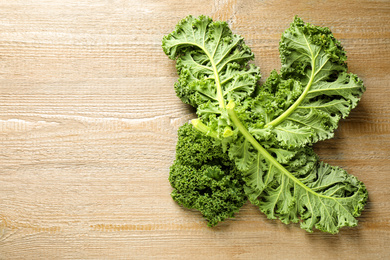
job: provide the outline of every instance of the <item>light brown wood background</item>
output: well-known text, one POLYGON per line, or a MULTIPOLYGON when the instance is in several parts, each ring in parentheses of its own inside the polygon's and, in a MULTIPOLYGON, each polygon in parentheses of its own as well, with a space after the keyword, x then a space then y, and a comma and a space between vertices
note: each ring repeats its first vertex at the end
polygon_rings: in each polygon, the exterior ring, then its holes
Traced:
POLYGON ((390 72, 390 1, 384 0, 313 1, 247 0, 236 1, 222 0, 212 1, 166 0, 162 1, 140 0, 80 0, 0 0, 0 259, 336 259, 390 259, 390 72), (312 24, 329 26, 348 52, 350 71, 359 75, 364 80, 367 90, 358 107, 341 123, 334 139, 320 143, 315 147, 322 159, 332 164, 342 166, 365 183, 369 192, 369 201, 357 228, 345 228, 337 236, 316 232, 309 234, 294 225, 287 226, 277 221, 269 220, 248 202, 235 218, 213 228, 208 228, 198 212, 183 209, 170 199, 169 168, 174 158, 178 127, 194 116, 193 111, 175 96, 173 85, 177 77, 174 63, 162 53, 161 38, 173 30, 177 22, 189 14, 205 14, 217 19, 227 20, 235 33, 243 35, 256 56, 255 63, 262 68, 263 80, 274 69, 279 69, 278 44, 281 34, 297 14, 312 24))

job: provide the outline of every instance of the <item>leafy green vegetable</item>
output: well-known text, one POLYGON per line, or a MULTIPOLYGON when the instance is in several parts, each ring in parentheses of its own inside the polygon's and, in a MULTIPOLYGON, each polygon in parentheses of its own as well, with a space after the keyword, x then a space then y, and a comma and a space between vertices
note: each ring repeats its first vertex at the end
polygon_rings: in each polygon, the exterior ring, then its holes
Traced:
MULTIPOLYGON (((265 84, 277 84, 268 88, 279 90, 278 85, 285 85, 286 81, 293 85, 296 91, 301 92, 295 102, 284 109, 273 111, 262 115, 265 119, 265 127, 272 127, 277 141, 282 142, 286 146, 299 147, 333 137, 333 132, 337 127, 340 118, 345 118, 356 105, 364 90, 363 82, 354 74, 347 74, 346 55, 339 42, 335 40, 329 29, 305 24, 297 17, 291 27, 284 32, 280 45, 280 50, 282 63, 281 76, 274 72, 265 84)), ((258 102, 257 106, 262 106, 262 102, 258 102)))
POLYGON ((244 183, 241 176, 241 172, 237 170, 234 164, 222 150, 220 146, 215 146, 210 137, 207 137, 194 129, 190 124, 185 124, 180 128, 178 133, 179 139, 176 152, 176 159, 171 168, 169 180, 174 190, 171 195, 174 200, 185 207, 199 210, 207 220, 209 226, 213 226, 222 221, 233 216, 248 199, 244 192, 244 183))
MULTIPOLYGON (((196 18, 189 16, 181 21, 173 32, 163 38, 163 50, 172 59, 177 59, 177 67, 179 79, 175 86, 176 93, 183 101, 196 107, 199 119, 193 120, 193 126, 213 141, 215 147, 221 146, 223 152, 227 152, 230 158, 242 173, 242 178, 245 182, 245 192, 253 204, 257 205, 270 218, 278 218, 285 223, 301 221, 301 227, 310 232, 315 228, 332 233, 337 233, 340 227, 357 225, 356 217, 360 215, 367 198, 367 192, 363 183, 339 168, 321 162, 308 145, 332 137, 340 119, 345 118, 356 105, 364 91, 363 83, 356 75, 347 73, 346 56, 344 50, 328 29, 306 24, 300 18, 296 18, 289 28, 284 32, 280 45, 282 65, 281 74, 273 71, 262 87, 258 87, 257 83, 260 76, 258 68, 248 63, 253 58, 253 54, 240 36, 233 35, 225 22, 214 22, 209 18, 202 16, 196 18)), ((170 171, 180 175, 175 164, 170 171)), ((177 160, 182 156, 179 152, 177 160)))

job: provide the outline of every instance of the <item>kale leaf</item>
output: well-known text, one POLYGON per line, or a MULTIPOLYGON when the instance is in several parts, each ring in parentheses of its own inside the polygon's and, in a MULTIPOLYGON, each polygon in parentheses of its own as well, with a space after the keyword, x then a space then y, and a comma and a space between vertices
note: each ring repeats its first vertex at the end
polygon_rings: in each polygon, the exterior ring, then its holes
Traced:
POLYGON ((171 167, 169 179, 171 185, 174 189, 171 195, 175 201, 187 208, 196 209, 200 211, 208 222, 208 226, 215 226, 217 223, 234 216, 247 200, 247 197, 244 191, 244 183, 240 172, 229 158, 227 154, 223 152, 220 146, 216 146, 210 137, 205 136, 195 129, 189 124, 185 124, 178 130, 178 141, 176 149, 176 159, 171 167))

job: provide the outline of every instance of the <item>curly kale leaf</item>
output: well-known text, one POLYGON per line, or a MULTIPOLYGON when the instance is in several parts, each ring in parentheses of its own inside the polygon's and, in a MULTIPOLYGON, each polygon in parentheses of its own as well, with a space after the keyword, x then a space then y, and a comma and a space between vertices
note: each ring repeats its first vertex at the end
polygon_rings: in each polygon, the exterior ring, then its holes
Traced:
POLYGON ((232 141, 229 151, 230 158, 235 161, 237 166, 243 173, 243 178, 246 184, 245 191, 251 203, 259 206, 260 210, 272 219, 278 218, 284 223, 295 223, 301 220, 301 227, 311 233, 314 228, 331 233, 337 233, 340 228, 346 226, 356 226, 358 221, 354 218, 361 214, 367 199, 367 191, 363 183, 353 176, 348 174, 340 168, 319 162, 317 157, 309 146, 293 150, 283 150, 279 148, 271 148, 265 149, 250 133, 240 120, 234 108, 234 103, 228 103, 227 108, 230 119, 238 130, 237 139, 232 141))
POLYGON ((180 77, 175 85, 176 94, 181 98, 183 102, 190 104, 195 107, 210 101, 213 105, 225 107, 225 99, 241 100, 250 95, 254 90, 256 83, 260 77, 258 68, 254 66, 248 66, 248 61, 252 60, 254 56, 250 49, 244 42, 243 38, 232 33, 226 22, 217 21, 213 22, 211 18, 204 16, 196 18, 189 16, 179 22, 174 31, 163 38, 162 46, 165 53, 172 59, 177 59, 177 70, 180 77))
POLYGON ((243 176, 247 184, 245 189, 250 201, 255 205, 259 206, 260 210, 266 214, 268 218, 273 219, 279 218, 285 224, 301 222, 301 227, 309 232, 316 228, 322 231, 333 233, 337 233, 340 228, 346 226, 356 226, 358 221, 354 218, 360 215, 367 200, 367 191, 363 183, 353 176, 349 174, 343 169, 321 162, 311 148, 308 147, 299 149, 287 164, 279 163, 265 159, 259 154, 249 171, 260 171, 260 174, 249 176, 243 176))
POLYGON ((234 216, 247 200, 241 175, 234 164, 222 150, 220 146, 215 146, 210 137, 206 137, 196 130, 189 124, 185 124, 179 129, 176 153, 176 159, 170 170, 169 182, 174 189, 171 195, 174 200, 185 207, 199 210, 207 221, 209 226, 214 226, 218 223, 234 216))
POLYGON ((280 75, 274 71, 263 86, 251 108, 259 113, 258 117, 263 123, 265 128, 270 127, 275 142, 287 148, 295 148, 300 147, 333 137, 334 130, 337 128, 339 120, 346 117, 357 104, 365 88, 361 80, 355 74, 347 73, 346 56, 340 42, 336 40, 329 29, 304 23, 300 18, 296 17, 290 28, 285 31, 280 42, 280 52, 282 67, 280 75))

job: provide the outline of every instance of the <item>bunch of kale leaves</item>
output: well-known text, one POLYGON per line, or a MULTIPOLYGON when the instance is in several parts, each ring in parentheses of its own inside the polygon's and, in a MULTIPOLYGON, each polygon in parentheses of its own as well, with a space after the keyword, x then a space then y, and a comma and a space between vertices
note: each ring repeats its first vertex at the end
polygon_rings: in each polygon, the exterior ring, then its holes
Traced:
POLYGON ((182 101, 196 108, 197 118, 179 128, 175 162, 171 167, 169 180, 173 188, 172 196, 175 201, 188 208, 198 209, 212 226, 234 215, 248 199, 271 219, 279 219, 286 224, 300 222, 302 228, 310 232, 315 228, 326 232, 337 233, 340 227, 357 225, 356 217, 360 215, 368 196, 364 184, 341 168, 321 162, 311 147, 316 142, 331 138, 341 118, 345 118, 356 105, 365 89, 361 80, 355 75, 347 72, 346 53, 329 29, 305 23, 297 16, 288 29, 283 33, 279 48, 282 66, 279 72, 273 71, 264 84, 259 87, 260 70, 249 62, 255 57, 242 37, 232 33, 226 22, 216 21, 204 16, 196 17, 189 16, 179 22, 174 31, 163 38, 163 50, 170 58, 175 60, 179 78, 175 85, 175 91, 182 101))

